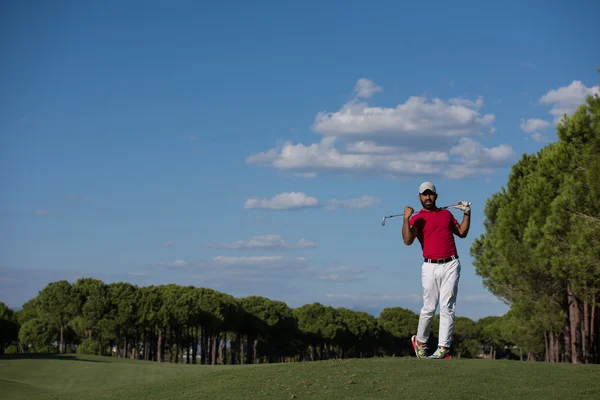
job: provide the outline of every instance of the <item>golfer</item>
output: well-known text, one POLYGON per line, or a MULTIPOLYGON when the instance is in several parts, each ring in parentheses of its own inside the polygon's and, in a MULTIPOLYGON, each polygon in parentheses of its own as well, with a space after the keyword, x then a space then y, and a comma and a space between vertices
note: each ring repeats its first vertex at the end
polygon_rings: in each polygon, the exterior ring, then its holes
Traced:
POLYGON ((414 209, 409 206, 405 206, 402 232, 404 243, 410 247, 416 238, 420 241, 424 260, 422 267, 423 306, 420 315, 417 333, 411 340, 417 357, 438 359, 451 358, 450 353, 451 341, 454 324, 455 310, 461 268, 453 234, 461 238, 466 238, 470 225, 470 207, 467 202, 459 202, 459 209, 465 213, 460 225, 448 209, 437 209, 436 202, 438 195, 432 182, 425 182, 420 185, 418 197, 423 207, 413 217, 414 209), (440 303, 440 319, 438 349, 430 356, 427 355, 427 342, 429 337, 432 319, 436 310, 438 302, 440 303))

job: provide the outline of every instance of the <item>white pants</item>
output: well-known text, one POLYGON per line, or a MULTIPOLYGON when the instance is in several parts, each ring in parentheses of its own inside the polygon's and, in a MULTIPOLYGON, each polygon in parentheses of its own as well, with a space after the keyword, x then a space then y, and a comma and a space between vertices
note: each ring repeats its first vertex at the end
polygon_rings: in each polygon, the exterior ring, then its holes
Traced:
POLYGON ((450 347, 454 324, 456 300, 461 269, 459 259, 441 264, 428 263, 424 262, 422 266, 423 308, 421 309, 417 334, 417 340, 425 344, 429 337, 432 319, 435 313, 439 300, 440 306, 440 316, 439 337, 438 346, 450 347))

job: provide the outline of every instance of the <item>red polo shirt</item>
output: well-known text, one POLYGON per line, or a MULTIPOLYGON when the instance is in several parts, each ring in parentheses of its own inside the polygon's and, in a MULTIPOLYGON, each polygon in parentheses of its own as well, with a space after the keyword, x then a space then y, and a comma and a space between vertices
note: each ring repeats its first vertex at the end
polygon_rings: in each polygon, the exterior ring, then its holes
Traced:
POLYGON ((411 217, 410 226, 415 226, 419 227, 419 232, 417 238, 421 244, 424 258, 433 259, 442 259, 457 255, 457 251, 452 230, 452 226, 459 223, 448 209, 443 210, 429 211, 421 208, 416 214, 411 217))

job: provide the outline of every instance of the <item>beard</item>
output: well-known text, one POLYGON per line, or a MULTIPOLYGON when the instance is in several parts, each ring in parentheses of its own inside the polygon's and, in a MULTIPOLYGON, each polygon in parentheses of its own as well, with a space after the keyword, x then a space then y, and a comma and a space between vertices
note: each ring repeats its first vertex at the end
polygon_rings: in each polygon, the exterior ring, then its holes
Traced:
POLYGON ((423 208, 428 210, 432 210, 436 208, 436 201, 434 200, 430 201, 421 201, 422 206, 423 208))

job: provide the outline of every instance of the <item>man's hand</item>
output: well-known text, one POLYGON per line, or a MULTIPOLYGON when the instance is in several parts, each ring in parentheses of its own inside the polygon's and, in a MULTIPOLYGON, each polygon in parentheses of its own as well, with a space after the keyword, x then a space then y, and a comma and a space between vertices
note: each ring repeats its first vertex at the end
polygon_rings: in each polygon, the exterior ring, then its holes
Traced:
POLYGON ((413 208, 409 206, 405 206, 404 211, 404 219, 405 219, 409 220, 413 213, 414 213, 414 209, 413 208))
POLYGON ((471 202, 463 201, 459 201, 456 208, 461 210, 466 214, 470 214, 471 208, 470 209, 471 202))
POLYGON ((471 219, 470 214, 471 209, 470 208, 471 202, 463 201, 459 201, 456 207, 464 212, 464 216, 462 222, 459 224, 458 222, 453 228, 453 233, 461 238, 466 238, 469 231, 471 219))

